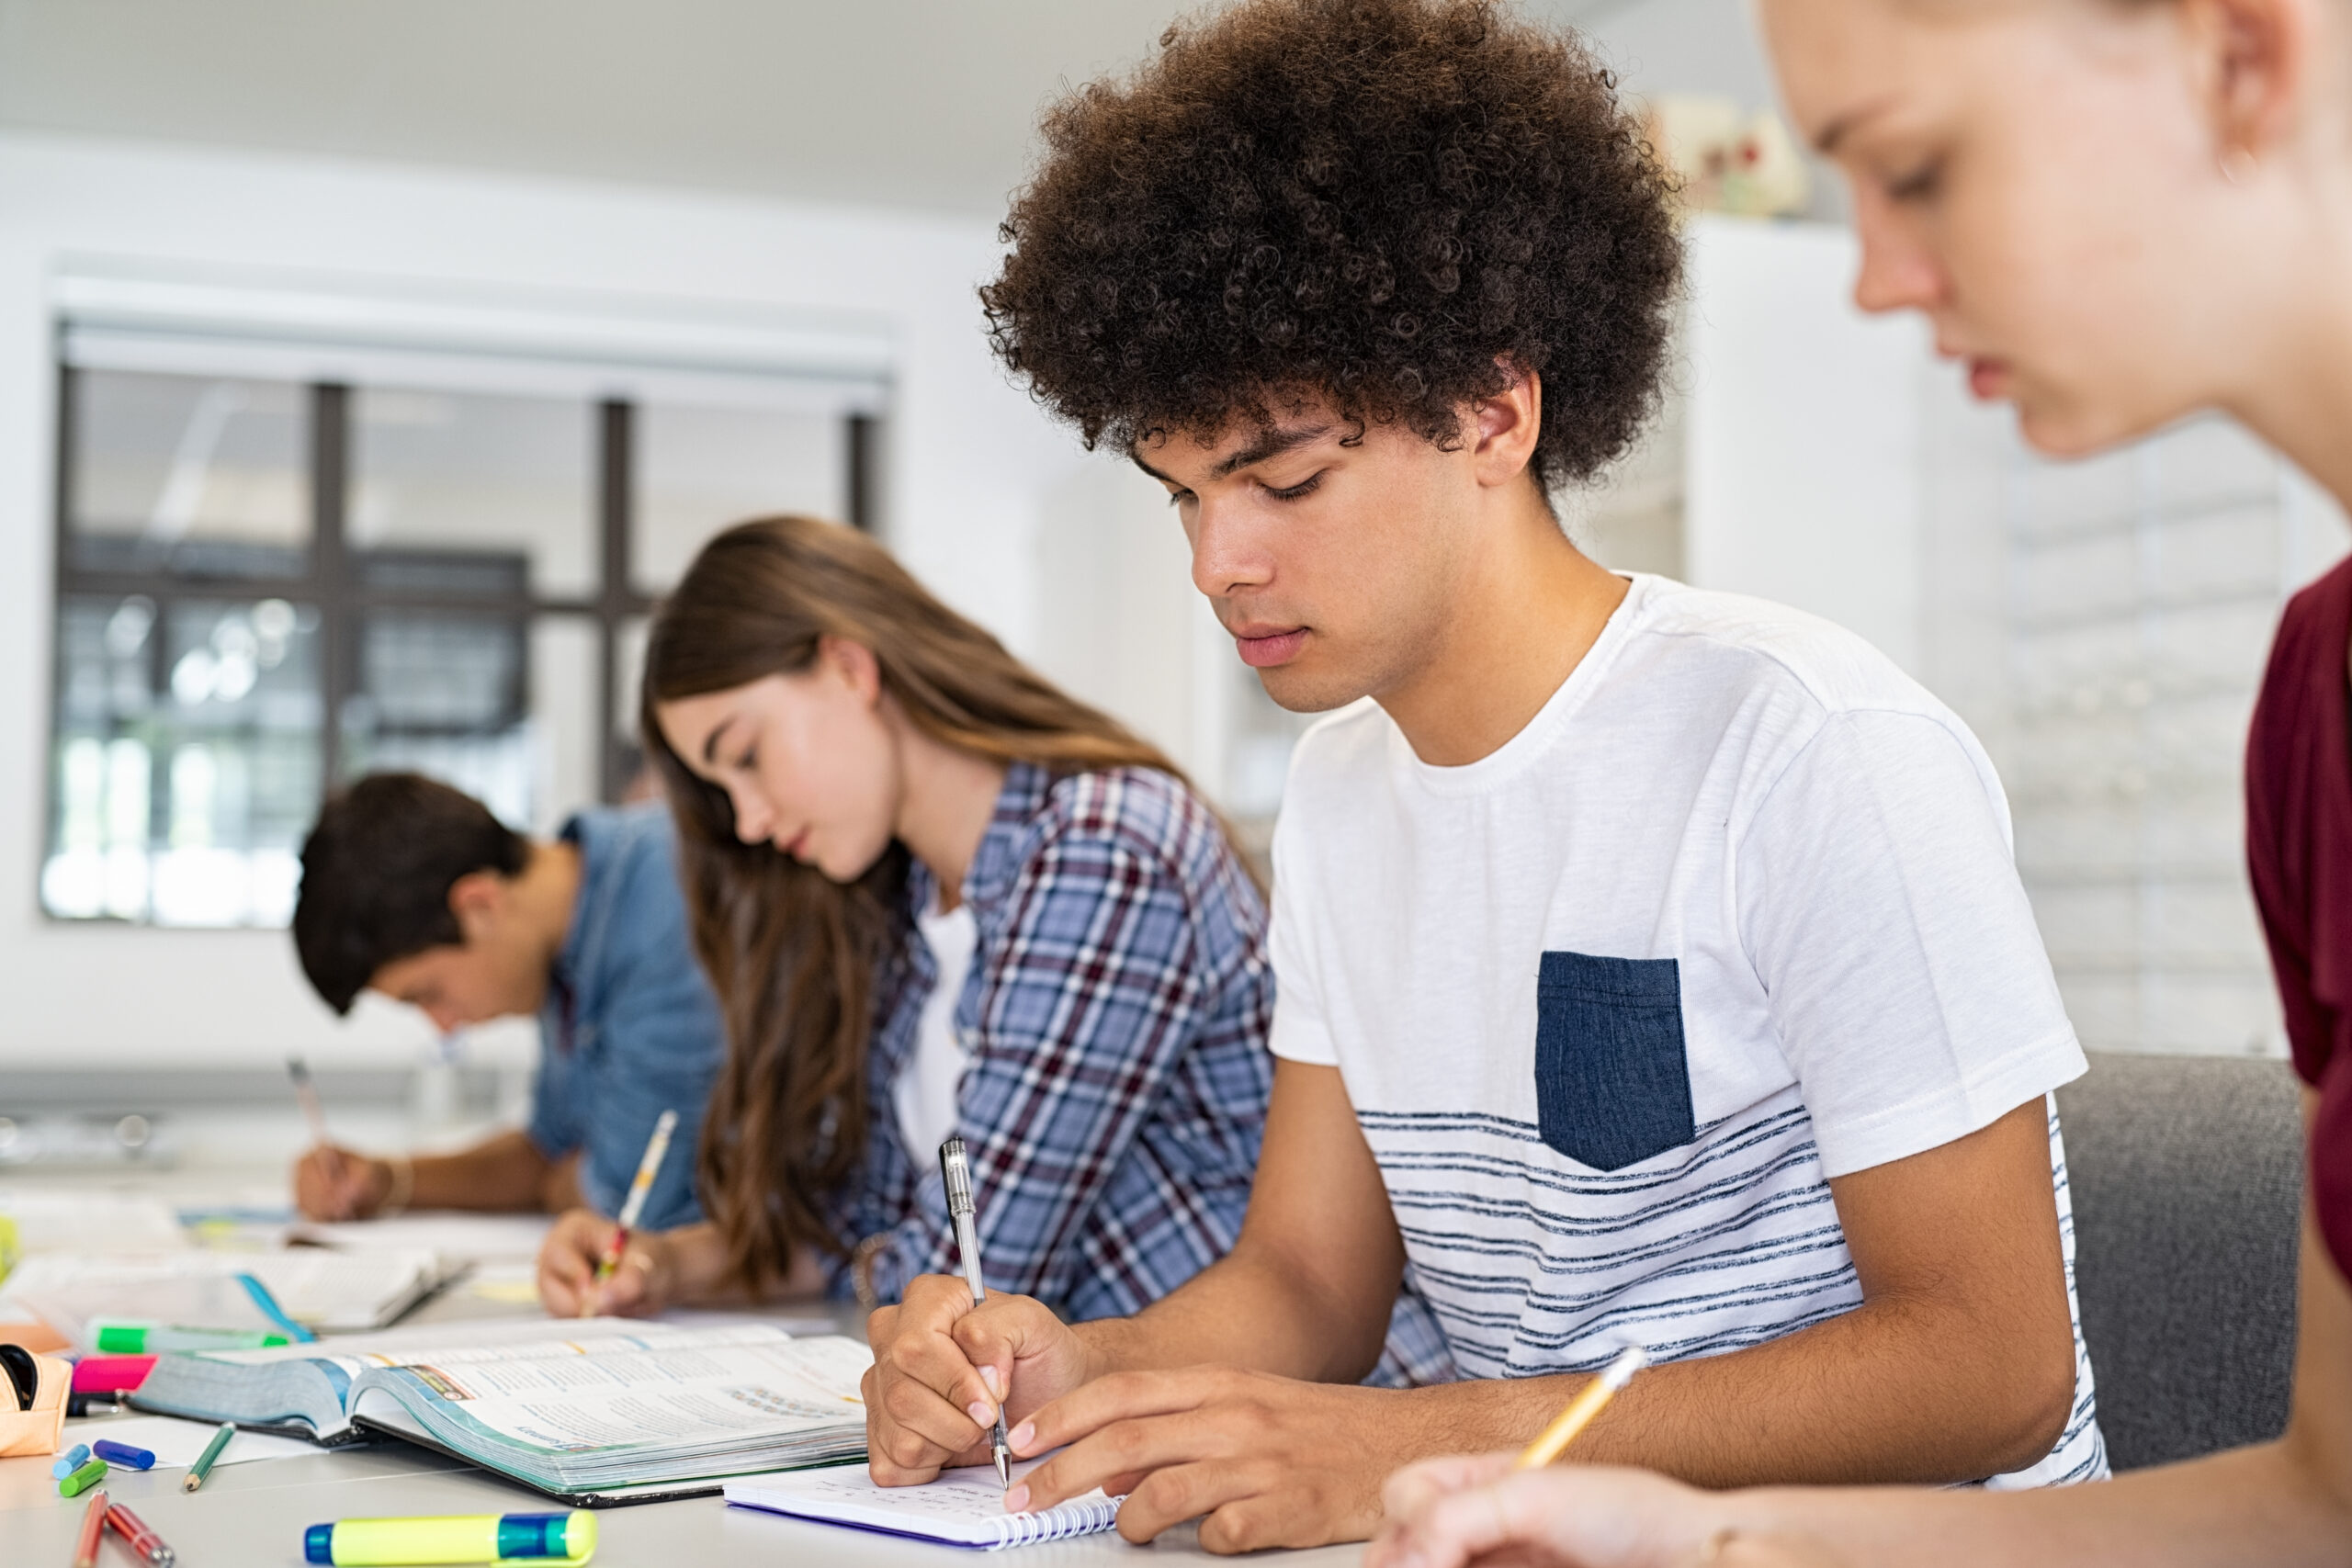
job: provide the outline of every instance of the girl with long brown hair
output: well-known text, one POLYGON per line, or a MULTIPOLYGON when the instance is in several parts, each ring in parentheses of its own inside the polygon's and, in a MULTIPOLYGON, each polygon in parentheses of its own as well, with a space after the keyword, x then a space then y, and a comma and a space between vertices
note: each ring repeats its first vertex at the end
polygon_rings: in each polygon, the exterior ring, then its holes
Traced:
POLYGON ((980 1202, 980 1243, 989 1288, 1037 1294, 1074 1319, 1133 1314, 1225 1253, 1238 1235, 1258 1154, 1272 1068, 1264 1046, 1272 994, 1261 897, 1218 818, 1160 750, 1027 670, 982 628, 947 608, 867 536, 806 517, 775 517, 736 525, 708 543, 654 621, 646 654, 640 727, 673 807, 696 950, 722 1002, 729 1051, 700 1140, 698 1176, 707 1223, 632 1239, 621 1268, 601 1287, 592 1278, 612 1225, 585 1211, 564 1217, 541 1253, 540 1291, 551 1311, 652 1312, 666 1304, 774 1289, 888 1303, 918 1273, 952 1271, 956 1261, 935 1152, 951 1131, 966 1139, 980 1202))

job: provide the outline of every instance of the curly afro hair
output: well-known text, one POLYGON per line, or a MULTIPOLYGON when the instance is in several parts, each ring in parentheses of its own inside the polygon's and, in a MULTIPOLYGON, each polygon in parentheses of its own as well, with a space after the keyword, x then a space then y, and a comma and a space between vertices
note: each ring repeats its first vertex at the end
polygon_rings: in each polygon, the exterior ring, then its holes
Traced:
POLYGON ((1167 32, 1157 55, 1128 79, 1097 82, 1065 97, 1043 119, 1046 157, 999 231, 1012 250, 998 278, 980 290, 995 350, 1042 402, 1096 444, 1125 449, 1178 430, 1204 437, 1318 395, 1351 422, 1399 423, 1442 447, 1459 442, 1462 408, 1504 389, 1517 366, 1539 375, 1545 393, 1532 472, 1544 490, 1589 479, 1627 446, 1654 405, 1680 264, 1668 178, 1614 96, 1614 82, 1572 36, 1510 20, 1487 0, 1251 0, 1167 32))

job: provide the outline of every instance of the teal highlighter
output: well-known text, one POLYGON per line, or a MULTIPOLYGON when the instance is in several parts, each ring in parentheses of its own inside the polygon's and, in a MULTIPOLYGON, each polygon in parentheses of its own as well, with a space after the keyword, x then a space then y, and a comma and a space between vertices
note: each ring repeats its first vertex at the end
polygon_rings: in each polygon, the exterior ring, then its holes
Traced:
POLYGON ((594 1553, 598 1535, 595 1516, 582 1509, 569 1512, 494 1516, 350 1519, 311 1526, 304 1533, 305 1562, 345 1568, 406 1568, 411 1565, 508 1562, 583 1562, 594 1553))

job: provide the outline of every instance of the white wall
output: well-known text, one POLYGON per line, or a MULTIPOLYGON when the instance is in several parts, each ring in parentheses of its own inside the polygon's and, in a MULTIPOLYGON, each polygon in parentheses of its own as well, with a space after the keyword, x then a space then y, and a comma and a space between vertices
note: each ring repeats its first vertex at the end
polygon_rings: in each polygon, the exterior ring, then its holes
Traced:
POLYGON ((2282 459, 2233 423, 2209 414, 2088 460, 2056 464, 2024 448, 2008 409, 1973 403, 1954 369, 1942 367, 1924 385, 1923 678, 1977 730, 2004 777, 2015 822, 2018 863, 2076 1032, 2091 1048, 2198 1054, 2282 1054, 2281 1021, 2245 867, 2241 758, 2256 691, 2283 599, 2341 558, 2351 536, 2338 509, 2282 459))
POLYGON ((51 645, 54 367, 48 278, 68 258, 296 270, 349 279, 537 288, 687 302, 872 312, 893 323, 899 353, 884 491, 890 541, 925 580, 1024 651, 1036 641, 1033 537, 1046 494, 1080 469, 1083 454, 1002 379, 986 348, 974 291, 997 253, 990 222, 809 207, 560 182, 0 134, 0 1065, 265 1064, 305 1047, 343 1063, 410 1061, 423 1024, 388 1010, 337 1027, 302 983, 283 933, 95 929, 46 922, 37 908, 51 645))
POLYGON ((1824 225, 1701 219, 1690 227, 1684 567, 1692 584, 1754 594, 1821 615, 1859 633, 1908 671, 1920 672, 1920 414, 1917 386, 1931 362, 1925 331, 1915 318, 1864 318, 1849 297, 1857 254, 1849 231, 1824 225))
POLYGON ((1034 566, 1040 625, 1035 657, 1039 671, 1074 694, 1117 715, 1213 790, 1220 784, 1211 754, 1217 737, 1201 732, 1202 701, 1193 645, 1205 639, 1230 662, 1233 646, 1217 629, 1206 600, 1192 586, 1190 550, 1164 488, 1126 461, 1099 455, 1049 496, 1035 547, 1034 566))

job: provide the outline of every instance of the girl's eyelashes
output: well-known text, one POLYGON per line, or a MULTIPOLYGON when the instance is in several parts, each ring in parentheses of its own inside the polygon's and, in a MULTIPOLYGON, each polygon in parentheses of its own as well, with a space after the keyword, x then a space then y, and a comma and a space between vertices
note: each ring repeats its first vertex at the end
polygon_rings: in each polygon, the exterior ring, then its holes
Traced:
POLYGON ((1942 172, 1942 161, 1939 158, 1932 158, 1917 165, 1908 174, 1890 178, 1885 185, 1890 199, 1899 202, 1916 201, 1933 196, 1942 172))

